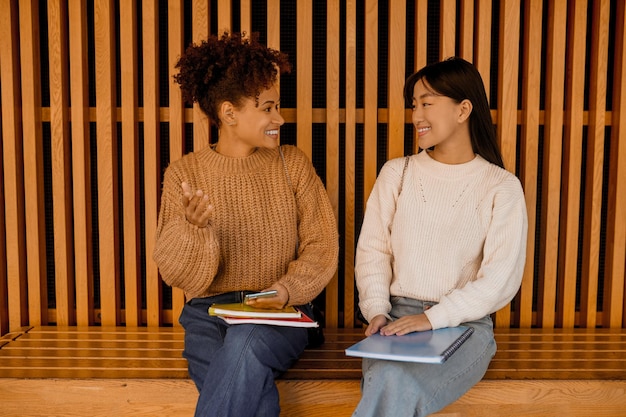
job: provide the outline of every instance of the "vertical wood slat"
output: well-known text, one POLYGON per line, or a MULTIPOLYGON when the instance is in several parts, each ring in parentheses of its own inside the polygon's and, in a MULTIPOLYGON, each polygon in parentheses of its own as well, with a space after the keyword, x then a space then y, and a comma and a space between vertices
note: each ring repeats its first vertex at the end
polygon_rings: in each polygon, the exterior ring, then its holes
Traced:
POLYGON ((519 296, 518 311, 519 318, 518 323, 521 328, 528 328, 532 326, 533 310, 534 276, 535 233, 537 218, 536 213, 538 188, 537 184, 539 157, 540 90, 541 80, 541 49, 535 46, 541 42, 541 34, 543 10, 543 0, 531 0, 525 3, 525 20, 522 77, 523 82, 521 91, 522 101, 520 164, 520 179, 525 193, 528 221, 528 235, 526 251, 526 263, 519 296))
MULTIPOLYGON (((146 251, 149 255, 153 253, 157 225, 159 192, 160 186, 158 170, 159 164, 160 123, 159 80, 159 33, 158 0, 143 1, 142 12, 143 57, 144 125, 144 192, 146 251)), ((161 307, 162 309, 161 283, 156 264, 151 258, 147 256, 146 272, 147 324, 151 326, 159 326, 162 321, 161 307)))
POLYGON ((602 194, 602 187, 604 163, 604 155, 607 81, 608 65, 608 49, 610 0, 599 0, 594 2, 593 14, 589 84, 589 121, 586 164, 585 189, 585 204, 584 208, 585 216, 583 235, 582 273, 580 311, 580 326, 585 328, 595 327, 597 323, 597 304, 599 261, 601 240, 602 194))
POLYGON ((217 26, 218 33, 225 31, 231 31, 232 27, 232 9, 231 0, 218 0, 217 9, 217 26))
POLYGON ((480 73, 486 88, 487 97, 490 97, 490 92, 491 78, 490 74, 491 62, 491 38, 492 16, 492 6, 491 2, 485 1, 478 1, 476 5, 476 37, 474 47, 474 64, 480 73))
POLYGON ((252 19, 251 0, 240 0, 240 20, 241 32, 248 34, 250 34, 252 29, 252 19))
POLYGON ((34 2, 21 2, 19 10, 20 38, 20 68, 21 78, 24 167, 30 167, 24 178, 26 226, 27 268, 29 311, 29 318, 32 325, 47 324, 47 278, 45 244, 43 165, 43 148, 41 116, 41 102, 39 38, 39 13, 38 4, 34 2))
POLYGON ((344 320, 343 324, 345 328, 353 327, 355 323, 354 313, 355 309, 354 300, 355 290, 354 283, 355 227, 355 194, 356 186, 355 179, 356 137, 356 52, 357 47, 356 40, 357 25, 356 18, 356 0, 348 0, 346 4, 346 48, 345 61, 346 75, 345 91, 346 97, 345 108, 345 169, 344 228, 343 232, 344 240, 344 320))
POLYGON ((558 269, 559 273, 558 286, 559 297, 557 301, 557 323, 558 327, 573 328, 575 324, 576 288, 577 263, 570 261, 578 257, 579 218, 580 214, 582 156, 583 140, 583 117, 584 103, 587 18, 587 5, 580 2, 575 2, 570 5, 567 52, 568 58, 567 68, 569 68, 566 86, 567 92, 566 110, 564 126, 565 130, 563 144, 563 168, 561 194, 561 228, 560 233, 558 269))
MULTIPOLYGON (((607 245, 606 254, 603 317, 603 323, 605 327, 619 328, 626 325, 624 314, 626 308, 623 304, 626 300, 624 296, 626 244, 626 98, 626 31, 623 24, 617 23, 615 35, 613 101, 609 177, 609 191, 607 206, 607 245)), ((624 22, 626 18, 626 5, 622 2, 617 2, 615 22, 624 22)))
POLYGON ((544 157, 542 211, 541 241, 542 247, 541 252, 542 258, 540 268, 540 274, 542 281, 541 293, 538 307, 543 327, 550 328, 554 326, 555 317, 557 270, 559 221, 563 116, 565 59, 566 30, 567 12, 567 6, 565 2, 550 3, 548 11, 546 82, 546 105, 544 149, 544 157))
POLYGON ((406 0, 389 0, 389 27, 390 32, 388 38, 388 90, 387 94, 388 98, 388 129, 387 158, 389 159, 404 156, 404 149, 405 109, 405 100, 403 94, 405 75, 406 27, 406 17, 404 12, 406 9, 406 0))
POLYGON ((312 36, 310 35, 313 31, 312 24, 313 4, 312 0, 302 0, 297 2, 296 21, 297 19, 298 34, 296 42, 298 52, 296 67, 298 71, 297 75, 296 100, 297 107, 296 111, 297 125, 297 146, 307 155, 309 159, 312 159, 312 84, 313 80, 312 71, 312 36))
MULTIPOLYGON (((413 72, 416 72, 427 65, 428 45, 428 0, 417 0, 415 6, 415 41, 414 39, 415 46, 414 48, 415 64, 413 72)), ((419 153, 419 147, 415 129, 411 127, 414 143, 412 153, 419 153)), ((412 124, 411 111, 407 112, 408 121, 412 124)))
POLYGON ((118 201, 116 118, 114 112, 116 108, 115 97, 115 41, 114 6, 112 0, 95 0, 94 7, 96 86, 96 115, 98 187, 98 216, 101 316, 102 325, 114 326, 120 322, 119 261, 118 201))
POLYGON ((474 32, 474 0, 462 0, 460 6, 460 42, 458 55, 471 63, 473 60, 474 32))
POLYGON ((89 116, 88 87, 87 48, 87 17, 86 2, 82 0, 69 0, 68 6, 70 81, 72 153, 72 177, 74 233, 74 262, 76 302, 76 323, 82 326, 94 324, 93 297, 93 270, 91 196, 91 186, 89 116))
POLYGON ((364 163, 363 176, 363 191, 364 199, 363 204, 365 205, 375 182, 377 174, 377 150, 376 146, 378 127, 378 37, 378 2, 375 0, 366 0, 365 5, 365 29, 364 42, 365 46, 364 57, 364 132, 363 159, 364 163))
MULTIPOLYGON (((209 3, 204 0, 192 0, 192 42, 199 44, 201 41, 207 39, 209 35, 209 15, 210 17, 209 3)), ((194 149, 196 151, 205 147, 210 143, 210 136, 209 121, 206 115, 200 109, 197 103, 193 104, 193 133, 194 149)))
POLYGON ((137 23, 136 0, 120 2, 120 44, 126 46, 120 50, 121 85, 123 93, 121 97, 121 140, 123 203, 123 211, 124 271, 125 323, 129 326, 137 326, 141 324, 142 292, 141 285, 140 244, 139 159, 139 144, 137 107, 138 103, 137 93, 138 89, 137 44, 137 23))
POLYGON ((501 51, 498 63, 498 98, 497 129, 503 161, 506 169, 515 173, 517 126, 517 113, 518 81, 520 26, 520 4, 517 0, 504 2, 500 8, 499 49, 501 51))
POLYGON ((68 72, 67 30, 66 26, 67 8, 65 1, 57 0, 48 2, 49 77, 50 83, 50 110, 52 179, 54 204, 53 211, 54 237, 56 322, 60 325, 69 325, 75 322, 74 296, 74 286, 72 208, 70 160, 71 156, 69 115, 68 72))
MULTIPOLYGON (((4 301, 0 306, 0 335, 6 334, 10 331, 9 322, 9 316, 8 303, 4 300, 9 300, 8 289, 8 277, 6 268, 2 267, 0 270, 0 300, 4 301)), ((0 265, 7 265, 6 250, 5 240, 3 238, 6 234, 6 229, 4 221, 0 221, 0 265)), ((4 219, 5 215, 5 200, 4 185, 2 180, 0 180, 0 219, 4 219)), ((4 166, 2 158, 0 158, 0 173, 4 173, 4 166)), ((2 120, 2 110, 1 97, 0 100, 0 120, 2 120)), ((2 70, 0 68, 0 83, 2 78, 1 75, 2 70)), ((0 43, 0 49, 2 46, 0 43)))
POLYGON ((280 50, 280 0, 267 0, 267 46, 276 50, 280 50))
MULTIPOLYGON (((182 98, 182 93, 178 85, 172 80, 175 73, 175 66, 184 49, 184 12, 183 0, 169 0, 168 5, 168 49, 169 69, 170 73, 168 74, 169 88, 169 161, 179 160, 183 156, 185 127, 184 118, 184 104, 182 98)), ((185 301, 184 292, 178 288, 172 288, 172 314, 174 326, 180 326, 177 319, 182 311, 185 301)), ((147 262, 154 262, 152 259, 152 253, 147 252, 146 255, 147 262)))
MULTIPOLYGON (((326 79, 326 189, 336 218, 338 221, 339 199, 339 122, 340 60, 340 7, 339 0, 327 0, 326 79)), ((339 285, 337 271, 333 278, 326 288, 325 318, 327 326, 338 327, 339 321, 339 285)))
POLYGON ((3 85, 0 90, 2 129, 2 143, 4 200, 5 230, 7 307, 1 311, 3 327, 8 325, 8 332, 27 324, 28 316, 27 282, 21 278, 27 275, 24 206, 24 172, 22 142, 20 75, 18 39, 18 12, 16 2, 9 0, 0 0, 0 7, 3 11, 0 15, 0 79, 3 85))
MULTIPOLYGON (((519 1, 510 1, 502 4, 500 9, 499 50, 501 51, 498 68, 498 95, 497 132, 505 168, 514 173, 515 169, 517 138, 517 115, 518 81, 520 26, 520 6, 519 1)), ((510 306, 506 306, 496 313, 495 321, 496 327, 509 327, 511 318, 510 306)))
POLYGON ((456 29, 457 25, 456 16, 456 0, 441 0, 440 5, 440 45, 439 49, 440 53, 439 56, 442 60, 456 55, 456 29))

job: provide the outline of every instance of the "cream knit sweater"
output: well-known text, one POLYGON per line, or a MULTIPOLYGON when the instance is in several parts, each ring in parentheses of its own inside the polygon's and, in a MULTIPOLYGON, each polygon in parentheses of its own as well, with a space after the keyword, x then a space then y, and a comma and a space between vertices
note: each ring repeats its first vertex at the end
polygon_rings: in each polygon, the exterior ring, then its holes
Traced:
POLYGON ((265 289, 278 281, 289 290, 289 304, 297 305, 309 302, 323 290, 336 271, 338 256, 338 240, 336 222, 327 194, 311 163, 301 151, 292 146, 283 146, 289 179, 277 149, 260 148, 247 158, 231 158, 223 156, 208 148, 187 155, 171 164, 165 173, 155 248, 153 255, 165 283, 183 289, 188 298, 204 297, 232 291, 265 289), (188 182, 192 190, 201 189, 208 195, 214 207, 213 219, 206 228, 199 228, 186 221, 182 203, 182 182, 188 182))
POLYGON ((464 322, 478 319, 503 307, 514 297, 519 288, 524 269, 527 233, 527 218, 525 201, 520 182, 513 174, 490 163, 479 156, 466 164, 452 165, 438 163, 424 151, 411 157, 405 176, 402 191, 398 196, 405 158, 390 159, 382 168, 368 201, 356 254, 356 280, 359 292, 361 310, 368 321, 378 314, 388 315, 391 309, 390 297, 399 296, 439 303, 425 312, 433 328, 452 327, 464 322))

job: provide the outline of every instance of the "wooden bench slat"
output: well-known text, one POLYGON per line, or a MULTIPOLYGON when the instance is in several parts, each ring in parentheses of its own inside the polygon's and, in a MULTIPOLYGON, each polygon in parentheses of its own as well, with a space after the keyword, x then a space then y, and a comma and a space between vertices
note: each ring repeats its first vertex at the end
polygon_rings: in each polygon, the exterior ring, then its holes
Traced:
MULTIPOLYGON (((0 377, 81 378, 187 378, 186 362, 182 356, 184 345, 184 330, 180 328, 66 327, 45 326, 28 329, 0 339, 0 377)), ((626 379, 626 331, 621 329, 576 329, 572 330, 552 329, 497 329, 496 334, 498 350, 485 377, 485 379, 626 379)), ((306 350, 298 362, 281 378, 287 380, 358 380, 361 376, 361 359, 345 356, 345 349, 364 337, 363 329, 326 329, 326 342, 320 347, 306 350)))

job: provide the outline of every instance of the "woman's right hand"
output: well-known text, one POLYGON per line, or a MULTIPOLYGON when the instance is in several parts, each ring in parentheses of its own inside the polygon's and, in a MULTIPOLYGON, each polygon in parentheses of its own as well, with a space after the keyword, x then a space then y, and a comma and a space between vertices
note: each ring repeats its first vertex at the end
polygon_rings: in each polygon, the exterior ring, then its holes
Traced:
POLYGON ((202 228, 206 227, 210 222, 213 212, 214 207, 209 201, 209 196, 205 194, 202 190, 197 190, 193 193, 188 183, 182 182, 182 186, 183 194, 182 201, 187 221, 196 226, 202 228))
POLYGON ((383 315, 377 315, 370 321, 368 327, 366 328, 365 335, 368 336, 379 332, 381 328, 385 326, 387 323, 387 317, 383 315))

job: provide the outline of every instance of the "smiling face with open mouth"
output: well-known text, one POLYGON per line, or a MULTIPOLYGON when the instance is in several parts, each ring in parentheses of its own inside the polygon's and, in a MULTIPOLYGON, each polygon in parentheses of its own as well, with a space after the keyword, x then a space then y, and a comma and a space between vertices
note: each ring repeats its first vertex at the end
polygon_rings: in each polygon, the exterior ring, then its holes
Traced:
POLYGON ((228 140, 228 149, 237 150, 232 156, 244 156, 250 154, 258 147, 273 148, 279 146, 279 131, 285 120, 280 114, 280 97, 276 87, 272 87, 261 92, 256 99, 252 98, 246 99, 241 107, 232 109, 232 120, 222 128, 220 140, 224 146, 228 140))
POLYGON ((445 154, 449 157, 453 155, 453 159, 445 162, 454 163, 462 162, 468 158, 474 158, 467 123, 467 119, 471 110, 471 104, 466 100, 459 103, 451 98, 437 93, 422 79, 415 84, 412 102, 412 121, 417 132, 418 144, 421 149, 435 148, 431 154, 437 160, 436 154, 445 154))

